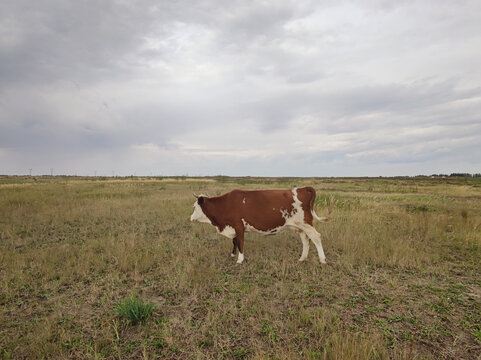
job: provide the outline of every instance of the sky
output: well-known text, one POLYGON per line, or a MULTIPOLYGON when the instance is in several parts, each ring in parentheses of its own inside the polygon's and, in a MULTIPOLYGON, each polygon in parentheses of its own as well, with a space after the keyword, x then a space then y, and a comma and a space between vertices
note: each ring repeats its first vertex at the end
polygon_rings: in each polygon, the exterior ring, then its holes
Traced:
POLYGON ((131 0, 76 1, 48 0, 1 0, 0 5, 0 174, 46 174, 123 176, 214 175, 249 176, 391 176, 466 172, 481 173, 481 1, 461 0, 265 1, 179 0, 175 1, 131 0))

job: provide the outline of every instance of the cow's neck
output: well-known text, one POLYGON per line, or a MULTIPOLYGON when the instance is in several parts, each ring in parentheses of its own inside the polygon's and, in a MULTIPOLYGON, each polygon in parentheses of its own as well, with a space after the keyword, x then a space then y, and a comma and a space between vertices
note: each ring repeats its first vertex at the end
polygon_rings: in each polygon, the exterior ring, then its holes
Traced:
POLYGON ((221 201, 221 199, 217 197, 218 198, 205 198, 204 200, 204 204, 202 208, 204 214, 208 217, 212 224, 213 225, 219 228, 223 226, 219 221, 219 214, 220 216, 219 209, 218 205, 221 201))

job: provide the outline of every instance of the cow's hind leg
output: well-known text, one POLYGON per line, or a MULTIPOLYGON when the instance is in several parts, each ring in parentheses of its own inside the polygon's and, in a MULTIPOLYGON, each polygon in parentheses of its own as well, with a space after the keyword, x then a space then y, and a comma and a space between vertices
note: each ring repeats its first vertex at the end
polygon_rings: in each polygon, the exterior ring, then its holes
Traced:
POLYGON ((314 227, 310 225, 306 225, 302 227, 307 236, 309 237, 316 247, 318 252, 319 258, 321 263, 324 264, 326 263, 326 258, 323 249, 321 241, 321 237, 320 235, 314 227))
POLYGON ((231 255, 231 257, 235 257, 236 255, 236 251, 238 247, 237 240, 237 239, 235 236, 233 239, 233 249, 231 255))
POLYGON ((309 239, 306 234, 305 232, 301 231, 300 233, 300 237, 302 242, 303 248, 301 257, 299 259, 300 262, 305 261, 308 255, 309 249, 309 239))

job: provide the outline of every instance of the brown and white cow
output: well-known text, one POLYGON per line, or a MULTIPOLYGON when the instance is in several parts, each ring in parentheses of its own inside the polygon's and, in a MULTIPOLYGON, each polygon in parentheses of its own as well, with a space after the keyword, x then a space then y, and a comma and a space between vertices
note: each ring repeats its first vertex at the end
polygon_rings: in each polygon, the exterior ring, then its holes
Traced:
POLYGON ((194 210, 190 220, 213 224, 219 233, 233 240, 234 247, 231 256, 235 257, 237 248, 239 252, 237 263, 242 263, 244 259, 244 231, 255 231, 264 234, 275 234, 286 227, 299 232, 303 247, 302 254, 299 261, 303 261, 307 258, 309 249, 309 239, 313 242, 317 249, 319 257, 321 263, 325 264, 326 260, 321 241, 321 237, 312 224, 314 218, 320 221, 328 221, 327 217, 318 217, 313 208, 316 196, 315 190, 311 187, 303 187, 284 190, 257 190, 251 191, 235 190, 216 197, 209 197, 205 195, 196 196, 197 200, 194 204, 194 210))

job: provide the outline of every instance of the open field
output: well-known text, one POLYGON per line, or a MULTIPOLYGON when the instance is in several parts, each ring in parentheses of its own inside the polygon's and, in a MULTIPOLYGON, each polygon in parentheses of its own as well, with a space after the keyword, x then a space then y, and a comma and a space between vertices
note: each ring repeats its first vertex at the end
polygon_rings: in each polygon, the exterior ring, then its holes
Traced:
POLYGON ((207 179, 171 178, 147 179, 40 178, 0 177, 0 358, 53 358, 282 359, 481 359, 481 179, 450 178, 446 179, 415 178, 405 179, 273 179, 216 177, 207 179), (216 195, 234 189, 283 188, 310 185, 317 190, 316 213, 325 216, 330 200, 334 200, 330 222, 315 224, 322 237, 328 265, 321 266, 313 245, 306 262, 298 263, 302 248, 298 234, 287 232, 267 237, 250 233, 246 236, 244 264, 238 266, 230 256, 232 241, 217 234, 211 225, 188 222, 194 200, 192 192, 216 195), (115 306, 131 294, 157 306, 152 316, 138 325, 130 325, 116 315, 115 306))

